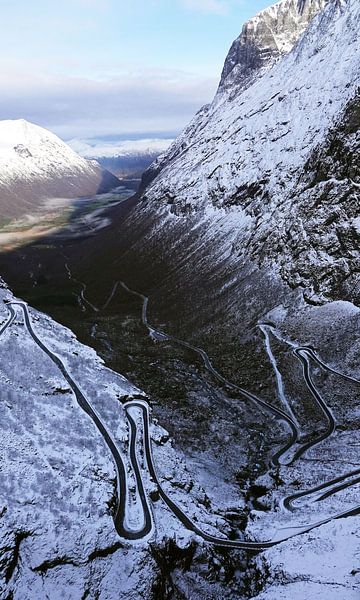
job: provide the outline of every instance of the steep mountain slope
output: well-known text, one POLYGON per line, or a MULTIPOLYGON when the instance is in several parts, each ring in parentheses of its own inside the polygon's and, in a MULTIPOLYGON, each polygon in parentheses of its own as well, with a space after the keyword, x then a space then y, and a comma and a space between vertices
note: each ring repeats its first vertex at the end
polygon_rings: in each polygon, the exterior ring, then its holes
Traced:
POLYGON ((218 90, 213 103, 202 108, 189 125, 166 153, 156 161, 147 174, 146 181, 155 176, 170 161, 185 149, 197 130, 201 132, 212 115, 217 104, 235 97, 252 84, 276 63, 283 56, 289 53, 316 14, 324 8, 328 0, 284 0, 262 11, 245 24, 240 35, 233 43, 225 61, 218 90))
MULTIPOLYGON (((2 462, 0 473, 0 597, 5 599, 28 600, 39 598, 78 600, 158 600, 162 598, 188 598, 192 600, 242 599, 254 596, 270 578, 268 559, 238 552, 231 553, 206 542, 183 525, 161 500, 159 490, 165 490, 172 502, 206 534, 214 536, 218 542, 235 544, 234 533, 239 542, 270 539, 280 527, 303 523, 301 541, 289 540, 278 550, 280 561, 285 554, 284 576, 290 577, 293 566, 286 558, 302 543, 318 552, 325 538, 317 525, 310 534, 307 530, 315 512, 306 506, 301 516, 273 512, 271 525, 265 516, 253 510, 248 520, 243 498, 218 472, 210 478, 176 450, 167 432, 152 418, 149 424, 149 438, 156 477, 149 472, 150 460, 144 458, 146 430, 142 425, 138 407, 146 405, 147 397, 123 377, 109 370, 92 350, 80 344, 72 332, 15 298, 1 280, 0 285, 0 343, 3 359, 0 370, 0 387, 2 402, 0 406, 0 443, 2 462), (143 527, 143 502, 150 503, 150 531, 135 538, 123 533, 141 532, 143 527), (138 461, 146 501, 142 500, 134 469, 138 461), (115 460, 116 452, 124 464, 125 481, 115 460), (135 460, 131 450, 133 426, 135 430, 135 460), (125 517, 118 509, 124 499, 125 517), (119 531, 119 513, 125 529, 119 531), (234 517, 243 524, 238 531, 234 517)), ((337 579, 322 570, 329 560, 338 561, 344 534, 349 536, 344 564, 337 568, 336 577, 340 574, 344 600, 352 600, 352 579, 347 571, 357 567, 352 557, 358 538, 353 521, 349 519, 335 526, 338 535, 329 542, 328 553, 306 572, 322 583, 327 576, 327 593, 337 589, 337 579)), ((355 502, 350 490, 334 503, 326 503, 320 514, 322 520, 329 521, 328 511, 343 513, 355 502)), ((348 435, 345 431, 326 451, 337 451, 348 435)), ((351 465, 355 451, 350 447, 344 459, 351 465)), ((360 311, 352 311, 351 318, 355 324, 360 319, 360 311)), ((296 474, 306 480, 308 473, 299 467, 296 474)), ((261 481, 265 491, 267 482, 261 481)))
POLYGON ((95 161, 86 161, 79 156, 68 146, 52 133, 38 126, 22 120, 12 121, 0 121, 0 215, 3 219, 17 217, 36 208, 47 198, 58 197, 71 198, 105 192, 119 184, 117 178, 101 168, 95 161))
MULTIPOLYGON (((314 20, 293 51, 244 91, 235 94, 225 93, 200 115, 186 132, 186 141, 172 148, 160 165, 161 173, 145 192, 150 205, 166 212, 165 203, 171 204, 171 212, 178 216, 211 209, 212 228, 217 218, 223 218, 230 235, 235 236, 232 259, 242 261, 245 246, 247 256, 252 255, 265 259, 270 256, 277 264, 287 263, 286 272, 292 271, 291 284, 298 283, 321 294, 336 295, 338 272, 335 264, 333 276, 324 278, 324 283, 319 285, 308 264, 306 281, 295 274, 300 264, 311 262, 332 262, 332 245, 328 243, 334 225, 328 221, 333 210, 333 205, 324 198, 317 210, 322 242, 306 234, 301 206, 297 199, 300 193, 306 204, 307 189, 312 186, 308 174, 315 153, 325 154, 331 129, 342 128, 349 112, 358 117, 355 108, 357 91, 360 83, 359 50, 356 33, 359 16, 358 0, 334 1, 314 20), (291 243, 294 252, 289 256, 287 239, 291 222, 299 232, 298 240, 291 243), (271 229, 273 242, 264 243, 271 229)), ((341 184, 347 188, 347 199, 341 206, 345 228, 351 228, 354 217, 354 197, 358 192, 356 178, 348 177, 341 184)), ((330 174, 322 180, 322 187, 336 185, 330 174)), ((348 143, 356 144, 356 133, 352 132, 348 143)), ((345 270, 351 268, 345 255, 345 270)))
MULTIPOLYGON (((144 291, 151 299, 152 321, 181 339, 190 339, 194 347, 204 347, 221 373, 261 394, 269 393, 265 359, 259 347, 258 322, 270 322, 281 328, 283 339, 274 341, 273 365, 282 365, 282 378, 278 379, 278 395, 286 387, 285 396, 300 419, 302 435, 311 440, 324 416, 315 416, 311 404, 302 394, 284 339, 314 348, 332 364, 339 364, 358 379, 357 342, 347 343, 349 333, 358 337, 359 325, 350 316, 359 310, 344 300, 360 304, 359 204, 360 52, 358 41, 360 0, 331 0, 315 18, 289 54, 277 59, 270 69, 261 69, 241 86, 239 80, 222 88, 211 105, 203 108, 165 156, 160 157, 143 179, 145 190, 139 203, 120 225, 126 242, 115 242, 108 255, 117 257, 118 268, 135 289, 144 291)), ((342 524, 321 530, 311 549, 302 542, 266 552, 267 587, 258 597, 291 599, 308 597, 356 599, 356 570, 346 567, 359 551, 358 522, 354 519, 350 536, 342 524), (340 557, 331 563, 333 537, 345 549, 350 538, 356 542, 343 564, 340 557)), ((262 531, 278 490, 307 479, 309 486, 326 482, 334 471, 340 476, 353 468, 346 460, 347 449, 358 443, 358 389, 350 398, 342 384, 332 395, 331 409, 338 423, 336 432, 346 431, 347 441, 336 448, 327 442, 305 455, 295 468, 283 469, 253 483, 256 489, 265 488, 265 499, 252 517, 262 531), (346 425, 340 415, 346 402, 346 425)), ((170 399, 167 423, 176 421, 177 427, 191 430, 191 455, 194 446, 204 447, 219 469, 222 455, 244 435, 244 427, 232 433, 225 408, 218 411, 228 439, 226 451, 211 433, 217 418, 206 410, 201 395, 190 397, 187 410, 170 399), (206 424, 192 426, 193 414, 200 411, 206 424)), ((357 458, 349 461, 357 467, 357 458)))
MULTIPOLYGON (((194 551, 191 533, 185 530, 157 499, 154 481, 141 469, 147 497, 153 496, 150 534, 135 542, 120 536, 114 524, 120 494, 125 496, 125 527, 130 531, 142 528, 142 513, 128 449, 129 427, 126 404, 134 398, 143 402, 147 397, 122 376, 107 369, 94 351, 78 342, 72 332, 30 308, 11 294, 4 282, 0 280, 0 345, 3 358, 0 370, 0 433, 1 464, 0 475, 0 594, 1 599, 27 600, 51 598, 118 600, 159 599, 156 590, 162 587, 161 556, 167 554, 168 539, 174 537, 183 545, 183 557, 192 556, 194 551), (128 489, 120 479, 114 458, 116 451, 124 462, 128 489)), ((165 486, 170 486, 172 497, 202 521, 204 490, 192 480, 181 457, 173 450, 167 431, 151 422, 150 431, 159 476, 165 486), (184 487, 191 489, 191 494, 185 494, 184 487)), ((219 525, 218 515, 208 514, 205 527, 214 532, 219 525)), ((134 407, 132 416, 140 421, 134 407)), ((223 518, 220 527, 227 527, 223 518)))

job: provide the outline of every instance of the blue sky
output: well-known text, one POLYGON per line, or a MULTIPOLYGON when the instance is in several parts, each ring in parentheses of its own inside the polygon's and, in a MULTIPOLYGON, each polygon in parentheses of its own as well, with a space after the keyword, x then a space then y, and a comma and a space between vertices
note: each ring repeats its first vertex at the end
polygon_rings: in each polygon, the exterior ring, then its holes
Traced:
POLYGON ((252 15, 271 4, 270 0, 82 0, 0 0, 3 27, 0 39, 0 118, 26 118, 51 129, 64 138, 115 135, 140 135, 152 133, 172 135, 183 127, 202 104, 211 100, 217 85, 224 59, 233 39, 239 35, 243 23, 252 15))

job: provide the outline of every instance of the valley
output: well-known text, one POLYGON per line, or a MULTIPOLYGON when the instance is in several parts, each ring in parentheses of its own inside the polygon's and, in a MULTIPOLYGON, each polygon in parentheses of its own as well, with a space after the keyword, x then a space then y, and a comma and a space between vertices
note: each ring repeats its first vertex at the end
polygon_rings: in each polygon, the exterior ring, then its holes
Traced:
POLYGON ((130 160, 130 140, 115 154, 111 131, 104 148, 97 137, 81 137, 72 139, 73 149, 48 131, 23 119, 0 122, 0 219, 0 343, 4 359, 0 367, 1 454, 5 457, 0 469, 0 597, 9 600, 41 598, 155 600, 305 600, 357 600, 359 587, 360 391, 360 256, 359 252, 360 122, 359 0, 283 0, 247 21, 228 52, 215 98, 200 109, 176 140, 139 140, 140 157, 154 160, 141 176, 130 160), (98 155, 100 164, 75 153, 76 147, 87 156, 98 155), (114 172, 131 178, 120 180, 105 169, 125 168, 114 172))
POLYGON ((121 186, 105 194, 100 194, 91 198, 85 197, 77 199, 50 199, 44 202, 41 209, 20 219, 12 220, 0 226, 0 252, 8 251, 34 242, 39 239, 41 248, 41 239, 47 236, 63 236, 67 238, 92 235, 110 222, 102 215, 111 207, 125 200, 133 195, 133 190, 121 186))

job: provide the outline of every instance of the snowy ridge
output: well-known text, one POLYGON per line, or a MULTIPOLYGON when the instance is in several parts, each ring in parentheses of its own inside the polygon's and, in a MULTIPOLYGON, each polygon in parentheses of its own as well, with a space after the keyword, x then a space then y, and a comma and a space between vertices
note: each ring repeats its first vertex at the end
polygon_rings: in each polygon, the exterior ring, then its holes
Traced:
POLYGON ((82 157, 94 159, 117 157, 123 157, 144 156, 158 154, 165 152, 173 141, 172 139, 150 139, 128 140, 112 142, 100 141, 95 143, 90 140, 74 138, 68 142, 69 146, 82 157))
MULTIPOLYGON (((354 235, 359 177, 356 159, 352 160, 350 169, 348 157, 357 152, 356 123, 360 74, 359 47, 357 34, 360 11, 360 0, 332 0, 312 22, 303 36, 292 50, 244 91, 234 88, 201 111, 164 157, 159 158, 144 178, 144 184, 149 184, 144 196, 148 201, 148 210, 163 210, 165 216, 197 214, 199 219, 207 222, 208 231, 223 254, 230 252, 237 263, 246 258, 241 249, 247 248, 246 256, 271 261, 290 285, 309 288, 308 297, 313 296, 315 302, 342 297, 335 294, 340 282, 353 272, 358 254, 354 235), (345 252, 341 250, 342 230, 350 232, 345 252), (333 205, 341 197, 336 220, 332 219, 333 205), (250 221, 245 233, 242 226, 244 211, 250 221), (336 155, 345 143, 342 158, 336 155), (325 166, 335 161, 333 171, 325 166), (236 211, 240 217, 237 226, 236 211)), ((351 277, 352 290, 356 282, 351 277)))
POLYGON ((170 162, 185 150, 193 141, 197 133, 205 130, 209 121, 219 118, 214 112, 223 110, 218 105, 234 100, 238 102, 239 94, 254 83, 263 75, 282 57, 292 49, 316 14, 325 7, 328 0, 284 0, 262 11, 245 24, 239 37, 234 41, 226 58, 218 90, 213 103, 202 108, 172 145, 168 151, 157 159, 150 171, 152 178, 170 162))

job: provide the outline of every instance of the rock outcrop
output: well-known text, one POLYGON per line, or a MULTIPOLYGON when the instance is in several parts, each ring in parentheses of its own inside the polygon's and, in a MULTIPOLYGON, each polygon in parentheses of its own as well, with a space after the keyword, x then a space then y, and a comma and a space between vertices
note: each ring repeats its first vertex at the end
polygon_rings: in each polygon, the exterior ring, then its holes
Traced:
POLYGON ((234 41, 226 58, 220 81, 218 94, 222 94, 226 90, 231 91, 232 96, 249 85, 259 74, 270 68, 278 60, 290 51, 306 29, 311 21, 325 6, 329 0, 285 0, 265 9, 245 24, 239 37, 234 41))

